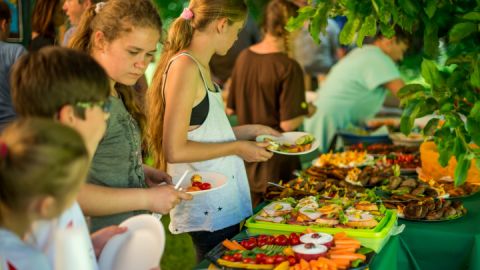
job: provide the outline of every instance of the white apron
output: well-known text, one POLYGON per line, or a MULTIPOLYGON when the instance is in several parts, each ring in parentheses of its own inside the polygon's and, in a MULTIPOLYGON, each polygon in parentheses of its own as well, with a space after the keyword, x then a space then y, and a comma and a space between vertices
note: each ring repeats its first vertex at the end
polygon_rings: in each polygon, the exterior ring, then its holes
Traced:
MULTIPOLYGON (((227 181, 226 186, 218 190, 197 195, 190 201, 184 201, 181 203, 170 212, 171 221, 169 227, 170 231, 174 234, 195 231, 216 231, 239 223, 252 214, 252 210, 249 185, 243 160, 237 156, 232 155, 205 161, 190 163, 184 163, 168 164, 168 173, 173 177, 182 175, 187 169, 191 171, 208 171, 220 173, 227 176, 227 181)), ((196 129, 188 132, 188 140, 197 142, 212 143, 229 142, 237 140, 224 111, 223 101, 220 92, 213 92, 209 90, 203 75, 199 66, 199 70, 206 89, 209 101, 209 109, 207 117, 203 124, 196 129)), ((181 53, 172 59, 170 63, 174 61, 179 55, 185 55, 191 58, 199 65, 195 58, 186 53, 181 53)), ((168 73, 169 64, 165 71, 168 73)))

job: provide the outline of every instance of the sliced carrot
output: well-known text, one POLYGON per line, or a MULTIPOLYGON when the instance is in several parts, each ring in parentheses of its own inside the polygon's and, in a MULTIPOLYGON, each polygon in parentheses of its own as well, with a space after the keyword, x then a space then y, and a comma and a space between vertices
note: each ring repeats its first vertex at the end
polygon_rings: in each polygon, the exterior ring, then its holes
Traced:
POLYGON ((329 253, 330 252, 331 253, 346 252, 355 253, 355 252, 357 248, 353 246, 351 247, 338 247, 330 249, 329 253))
POLYGON ((355 260, 359 259, 363 261, 367 260, 366 259, 366 256, 362 254, 355 253, 352 253, 348 254, 330 254, 330 258, 335 259, 347 259, 352 261, 355 260))
POLYGON ((300 268, 301 270, 305 270, 309 269, 309 265, 307 261, 303 259, 301 259, 300 262, 300 268))
POLYGON ((232 250, 245 250, 245 248, 239 244, 231 241, 227 239, 225 239, 222 243, 227 249, 232 250))
POLYGON ((359 248, 360 248, 360 244, 342 244, 340 245, 336 245, 333 247, 331 248, 334 250, 339 249, 354 248, 355 250, 359 248))
POLYGON ((335 245, 339 245, 352 244, 359 244, 361 243, 357 240, 353 239, 339 239, 334 241, 335 245))
POLYGON ((244 247, 239 243, 235 240, 232 240, 232 241, 238 248, 236 249, 241 250, 246 250, 246 248, 244 247))
POLYGON ((335 240, 342 239, 343 239, 347 238, 347 234, 344 232, 341 232, 334 234, 334 236, 333 236, 335 240))
POLYGON ((350 260, 344 259, 335 258, 331 258, 331 262, 332 261, 336 264, 337 268, 339 268, 343 266, 349 266, 350 264, 350 260))

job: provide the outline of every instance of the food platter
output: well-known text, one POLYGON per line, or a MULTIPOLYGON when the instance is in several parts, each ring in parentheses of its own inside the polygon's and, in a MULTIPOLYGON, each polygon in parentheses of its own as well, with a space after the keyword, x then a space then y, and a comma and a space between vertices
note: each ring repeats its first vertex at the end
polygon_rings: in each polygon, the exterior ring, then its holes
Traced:
POLYGON ((302 155, 310 153, 316 150, 320 145, 319 141, 315 139, 313 135, 305 132, 284 132, 281 137, 277 137, 270 135, 261 135, 256 137, 256 142, 270 142, 270 145, 266 148, 270 151, 278 154, 287 155, 302 155))

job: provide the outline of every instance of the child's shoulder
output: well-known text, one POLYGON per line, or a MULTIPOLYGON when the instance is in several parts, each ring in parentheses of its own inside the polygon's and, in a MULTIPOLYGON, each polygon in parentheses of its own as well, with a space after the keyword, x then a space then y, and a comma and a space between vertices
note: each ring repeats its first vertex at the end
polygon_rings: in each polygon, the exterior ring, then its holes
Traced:
POLYGON ((0 265, 6 269, 23 269, 27 270, 32 269, 44 270, 45 269, 51 269, 46 256, 38 250, 22 241, 19 237, 11 232, 4 229, 0 229, 0 265))

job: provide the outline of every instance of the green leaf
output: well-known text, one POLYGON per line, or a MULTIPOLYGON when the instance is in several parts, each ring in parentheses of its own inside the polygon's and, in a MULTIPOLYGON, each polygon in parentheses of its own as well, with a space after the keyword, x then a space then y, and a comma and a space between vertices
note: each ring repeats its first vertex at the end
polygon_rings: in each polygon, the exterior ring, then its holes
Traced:
POLYGON ((456 136, 454 143, 454 147, 453 152, 454 156, 458 159, 460 158, 460 156, 465 154, 466 150, 465 146, 464 146, 461 138, 457 137, 456 136))
POLYGON ((473 67, 473 71, 471 75, 470 76, 470 83, 475 87, 480 88, 480 62, 476 61, 475 60, 473 67))
POLYGON ((480 12, 476 12, 475 11, 467 13, 462 17, 462 18, 466 20, 469 20, 480 21, 480 12))
POLYGON ((428 0, 425 7, 424 8, 425 12, 430 19, 434 16, 437 8, 437 1, 435 0, 428 0))
POLYGON ((371 0, 372 5, 376 13, 379 14, 381 9, 383 9, 383 2, 380 0, 371 0))
POLYGON ((302 28, 306 20, 310 19, 315 14, 316 10, 316 9, 312 7, 307 5, 307 6, 303 7, 298 10, 298 16, 289 18, 289 19, 285 28, 290 32, 294 31, 298 29, 302 28))
POLYGON ((477 169, 480 169, 480 157, 476 157, 475 160, 475 162, 477 169))
POLYGON ((359 265, 363 263, 363 260, 357 259, 351 262, 351 267, 355 268, 359 266, 359 265))
POLYGON ((362 46, 365 36, 372 36, 372 37, 376 35, 377 30, 376 23, 377 25, 376 18, 374 15, 370 15, 365 18, 365 19, 358 33, 357 38, 357 46, 360 47, 362 46))
POLYGON ((399 0, 398 3, 405 13, 411 16, 411 17, 415 17, 418 14, 419 8, 417 4, 417 1, 413 0, 399 0))
POLYGON ((419 109, 417 116, 416 114, 416 118, 419 118, 428 115, 432 114, 434 111, 438 109, 438 103, 435 98, 430 97, 425 100, 425 104, 422 106, 420 106, 420 111, 419 109))
POLYGON ((469 117, 470 117, 476 120, 476 121, 480 121, 480 101, 477 101, 474 105, 470 112, 469 117))
POLYGON ((472 140, 476 145, 480 146, 480 121, 478 121, 472 117, 468 117, 467 119, 467 123, 466 127, 469 134, 472 140))
POLYGON ((470 159, 464 154, 460 156, 461 157, 457 160, 457 164, 454 173, 454 180, 455 186, 459 186, 466 182, 467 177, 467 174, 470 167, 471 163, 470 159))
POLYGON ((449 33, 449 40, 454 43, 458 42, 471 34, 476 31, 478 31, 477 28, 478 28, 477 24, 470 22, 463 22, 457 24, 453 26, 449 33))
POLYGON ((432 86, 439 85, 439 84, 442 80, 441 74, 437 68, 436 62, 431 60, 425 59, 422 61, 421 68, 421 73, 426 82, 432 86))
POLYGON ((407 105, 405 109, 402 114, 400 128, 401 132, 406 135, 410 134, 414 124, 414 120, 415 120, 417 115, 421 108, 420 104, 422 103, 418 100, 411 100, 407 105))
POLYGON ((380 28, 382 35, 386 37, 387 38, 392 38, 395 34, 394 25, 389 25, 383 22, 380 24, 380 28))
POLYGON ((356 15, 352 15, 354 16, 348 16, 348 18, 347 22, 342 30, 340 34, 340 43, 346 45, 348 45, 352 43, 355 35, 362 21, 361 18, 356 15))
POLYGON ((407 98, 412 95, 418 92, 425 91, 425 87, 423 85, 419 84, 408 84, 401 88, 397 94, 397 97, 401 99, 403 99, 407 98))
POLYGON ((426 126, 425 126, 423 130, 423 134, 426 136, 430 136, 434 134, 434 133, 438 128, 439 120, 441 120, 437 118, 434 118, 430 119, 426 126))

